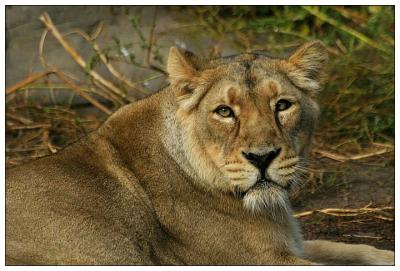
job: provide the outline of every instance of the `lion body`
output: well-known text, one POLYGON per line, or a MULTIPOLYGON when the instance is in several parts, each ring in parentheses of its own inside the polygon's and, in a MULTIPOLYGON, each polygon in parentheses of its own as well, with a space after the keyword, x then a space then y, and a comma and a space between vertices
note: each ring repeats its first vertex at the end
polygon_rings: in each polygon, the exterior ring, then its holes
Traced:
MULTIPOLYGON (((54 155, 39 159, 22 166, 6 170, 6 264, 111 264, 115 265, 194 264, 236 265, 243 264, 311 264, 314 259, 319 262, 340 262, 342 248, 329 255, 329 247, 337 247, 337 244, 325 241, 321 243, 307 242, 305 248, 300 229, 280 188, 289 183, 286 179, 275 177, 280 180, 279 187, 258 189, 252 188, 256 180, 250 184, 240 180, 239 186, 228 186, 227 174, 218 170, 221 152, 215 145, 216 139, 212 137, 207 142, 207 127, 193 117, 193 105, 186 88, 180 88, 179 69, 175 55, 169 59, 169 69, 172 85, 146 99, 123 107, 107 120, 98 130, 54 155), (276 211, 265 214, 255 208, 259 205, 272 205, 276 211), (241 189, 247 193, 243 200, 230 193, 236 189, 241 189), (281 197, 279 203, 273 201, 275 197, 281 197), (325 250, 323 256, 313 255, 325 250), (244 200, 248 201, 248 208, 244 208, 244 200)), ((291 124, 291 118, 280 120, 299 135, 297 141, 309 142, 318 110, 310 97, 305 95, 299 103, 309 106, 301 111, 303 124, 291 124)), ((361 252, 350 245, 341 244, 347 249, 346 263, 389 264, 392 260, 392 253, 365 246, 361 252), (351 257, 349 251, 356 251, 357 257, 351 257), (359 257, 367 253, 370 257, 359 257)), ((240 102, 241 117, 247 114, 249 134, 242 135, 242 140, 257 132, 257 140, 266 139, 272 142, 277 135, 272 128, 258 129, 260 116, 269 119, 265 114, 255 115, 240 102)), ((212 94, 199 91, 198 98, 210 101, 220 99, 212 94)), ((207 120, 218 125, 229 125, 227 118, 213 117, 207 120)), ((203 80, 212 80, 223 61, 209 64, 215 70, 203 80)), ((297 154, 306 152, 307 144, 292 143, 297 154)), ((226 147, 224 156, 239 159, 240 154, 229 153, 226 147)), ((237 100, 241 94, 228 91, 228 96, 237 100)), ((279 88, 269 82, 269 91, 279 88)), ((246 165, 250 174, 255 174, 250 165, 246 165)), ((298 78, 297 84, 310 84, 298 78)), ((268 174, 278 176, 272 169, 268 174)), ((192 66, 200 65, 193 59, 192 66)), ((274 77, 274 81, 280 82, 280 77, 274 77)), ((219 135, 227 141, 229 136, 219 135)), ((292 153, 284 149, 288 157, 292 153)), ((234 162, 238 165, 246 160, 234 162)), ((281 161, 291 161, 290 157, 281 161)), ((316 86, 310 86, 312 92, 316 86)))
POLYGON ((21 263, 42 264, 250 264, 263 264, 274 263, 278 255, 301 249, 300 236, 292 240, 293 232, 298 230, 296 225, 277 225, 262 217, 257 218, 245 210, 240 202, 230 197, 205 193, 190 182, 189 177, 170 156, 162 143, 162 138, 168 131, 163 130, 162 115, 163 106, 168 107, 169 91, 165 90, 142 102, 126 106, 114 116, 98 131, 58 153, 7 171, 7 254, 9 258, 21 263), (119 125, 128 121, 131 125, 119 125), (132 131, 141 131, 135 135, 132 131))

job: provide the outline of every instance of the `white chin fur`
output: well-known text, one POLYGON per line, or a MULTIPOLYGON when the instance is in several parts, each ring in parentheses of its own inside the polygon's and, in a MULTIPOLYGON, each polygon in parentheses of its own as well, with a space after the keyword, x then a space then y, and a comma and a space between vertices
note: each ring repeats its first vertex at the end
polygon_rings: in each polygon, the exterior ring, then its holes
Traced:
POLYGON ((288 197, 288 193, 281 188, 271 183, 264 183, 261 187, 253 188, 246 193, 243 199, 244 207, 253 213, 262 213, 271 215, 275 219, 286 216, 290 211, 290 205, 288 197))

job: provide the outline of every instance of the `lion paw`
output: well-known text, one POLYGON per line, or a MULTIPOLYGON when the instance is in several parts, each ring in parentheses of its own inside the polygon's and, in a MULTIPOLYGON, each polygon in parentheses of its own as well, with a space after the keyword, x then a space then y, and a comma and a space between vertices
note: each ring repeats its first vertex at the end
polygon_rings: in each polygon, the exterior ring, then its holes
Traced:
POLYGON ((369 265, 394 265, 394 252, 387 250, 382 250, 374 248, 372 248, 372 251, 365 251, 364 256, 365 263, 369 265))

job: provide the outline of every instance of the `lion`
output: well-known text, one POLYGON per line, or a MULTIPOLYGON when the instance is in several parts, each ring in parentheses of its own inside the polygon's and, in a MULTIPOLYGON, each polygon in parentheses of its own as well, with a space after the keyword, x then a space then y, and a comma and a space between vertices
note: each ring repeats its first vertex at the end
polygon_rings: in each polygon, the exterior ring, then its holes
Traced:
POLYGON ((323 86, 324 68, 327 64, 327 51, 321 42, 315 41, 303 45, 287 58, 279 59, 254 52, 207 60, 199 57, 188 51, 174 47, 170 49, 167 65, 169 85, 154 95, 123 107, 114 113, 99 129, 57 153, 6 171, 6 265, 268 265, 358 264, 363 265, 393 265, 394 253, 365 245, 353 245, 322 240, 304 241, 298 224, 292 215, 289 195, 301 182, 299 172, 308 152, 319 109, 314 99, 323 86))

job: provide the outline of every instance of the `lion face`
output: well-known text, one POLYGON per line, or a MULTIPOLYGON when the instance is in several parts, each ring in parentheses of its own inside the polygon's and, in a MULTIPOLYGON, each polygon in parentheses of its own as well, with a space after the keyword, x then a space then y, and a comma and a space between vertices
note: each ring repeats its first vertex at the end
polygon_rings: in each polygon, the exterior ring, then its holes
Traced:
POLYGON ((243 199, 245 207, 253 211, 270 210, 286 210, 288 203, 288 192, 299 184, 302 167, 302 161, 307 152, 318 113, 318 107, 312 98, 319 87, 321 66, 326 60, 324 48, 318 41, 303 46, 287 60, 272 59, 258 54, 244 54, 226 58, 217 59, 206 62, 199 59, 190 53, 172 49, 169 57, 168 66, 172 88, 175 92, 178 106, 177 115, 182 131, 182 140, 187 160, 205 187, 212 190, 229 191, 243 199))

